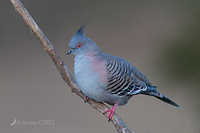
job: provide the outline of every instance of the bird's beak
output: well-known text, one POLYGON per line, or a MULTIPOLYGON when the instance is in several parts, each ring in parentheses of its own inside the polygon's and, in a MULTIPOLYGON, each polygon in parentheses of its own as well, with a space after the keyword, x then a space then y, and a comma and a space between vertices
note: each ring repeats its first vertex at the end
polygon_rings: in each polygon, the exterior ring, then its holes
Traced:
POLYGON ((68 56, 72 51, 71 48, 67 53, 68 56))

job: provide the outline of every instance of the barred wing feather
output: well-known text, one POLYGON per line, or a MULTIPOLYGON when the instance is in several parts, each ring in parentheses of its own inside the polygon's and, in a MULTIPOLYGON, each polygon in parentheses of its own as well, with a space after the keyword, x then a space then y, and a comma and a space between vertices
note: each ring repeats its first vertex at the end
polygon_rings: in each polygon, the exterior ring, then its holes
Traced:
MULTIPOLYGON (((147 89, 147 85, 143 82, 146 81, 148 81, 148 79, 144 79, 142 78, 146 78, 141 72, 127 61, 121 58, 114 56, 110 56, 108 59, 106 69, 107 67, 108 75, 108 82, 107 91, 112 94, 119 95, 117 96, 123 97, 127 95, 134 95, 146 90, 147 89), (139 74, 140 78, 137 77, 139 74), (137 72, 134 72, 135 71, 137 72), (141 80, 142 79, 144 80, 141 80)), ((151 84, 150 82, 147 84, 151 84)))

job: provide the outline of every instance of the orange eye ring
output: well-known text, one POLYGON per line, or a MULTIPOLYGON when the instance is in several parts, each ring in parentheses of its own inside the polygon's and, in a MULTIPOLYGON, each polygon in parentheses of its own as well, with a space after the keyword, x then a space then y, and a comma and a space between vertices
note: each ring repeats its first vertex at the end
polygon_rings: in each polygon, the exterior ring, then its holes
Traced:
POLYGON ((77 44, 77 48, 79 48, 83 45, 80 43, 79 43, 77 44))

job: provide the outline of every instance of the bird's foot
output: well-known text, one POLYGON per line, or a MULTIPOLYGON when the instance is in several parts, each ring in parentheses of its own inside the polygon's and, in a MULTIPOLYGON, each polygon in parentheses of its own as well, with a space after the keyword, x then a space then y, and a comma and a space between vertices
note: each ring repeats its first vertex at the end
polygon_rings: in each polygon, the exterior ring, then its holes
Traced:
POLYGON ((85 95, 84 98, 84 102, 86 103, 89 99, 90 98, 85 95))
POLYGON ((115 103, 113 107, 110 109, 105 110, 103 113, 104 114, 107 112, 109 112, 108 117, 108 122, 110 122, 112 117, 115 112, 116 106, 117 108, 118 103, 115 103))

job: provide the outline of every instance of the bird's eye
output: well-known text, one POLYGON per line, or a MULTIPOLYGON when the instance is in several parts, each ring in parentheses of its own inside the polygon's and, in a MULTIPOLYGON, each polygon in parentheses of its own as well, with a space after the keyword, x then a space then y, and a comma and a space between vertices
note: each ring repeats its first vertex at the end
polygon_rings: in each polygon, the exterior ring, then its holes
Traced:
POLYGON ((80 43, 79 43, 77 44, 77 48, 79 48, 83 45, 80 43))

